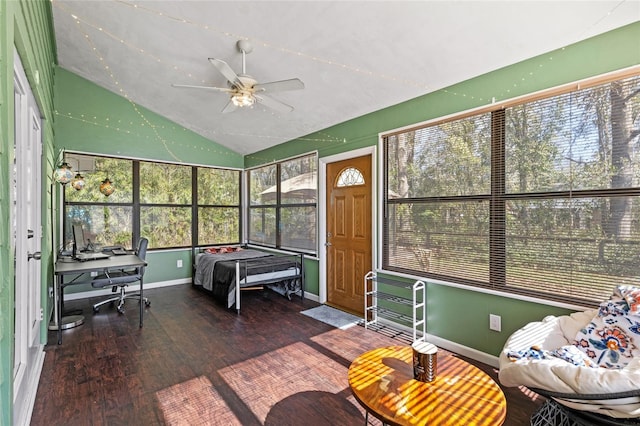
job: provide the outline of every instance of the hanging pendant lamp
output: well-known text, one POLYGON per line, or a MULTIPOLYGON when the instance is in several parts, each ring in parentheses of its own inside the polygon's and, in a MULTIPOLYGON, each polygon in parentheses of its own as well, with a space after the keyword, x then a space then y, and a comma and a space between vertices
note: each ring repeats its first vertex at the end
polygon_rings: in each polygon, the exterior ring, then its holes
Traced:
POLYGON ((102 194, 108 197, 109 196, 115 191, 115 187, 108 177, 101 183, 101 184, 99 189, 102 194))
POLYGON ((63 185, 67 184, 72 180, 74 176, 71 168, 67 162, 63 161, 54 171, 53 175, 53 179, 57 182, 63 185))
POLYGON ((79 173, 77 173, 71 182, 71 186, 76 190, 79 191, 83 189, 85 185, 85 180, 83 176, 79 173))

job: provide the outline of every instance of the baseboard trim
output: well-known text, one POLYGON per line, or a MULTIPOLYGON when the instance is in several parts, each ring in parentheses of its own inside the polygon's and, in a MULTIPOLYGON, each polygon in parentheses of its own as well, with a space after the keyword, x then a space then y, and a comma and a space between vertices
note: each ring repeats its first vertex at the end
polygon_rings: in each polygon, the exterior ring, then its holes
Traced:
MULTIPOLYGON (((111 295, 112 293, 110 288, 106 288, 104 289, 100 289, 82 292, 64 294, 64 300, 67 301, 85 299, 87 298, 111 295)), ((173 280, 144 284, 144 290, 172 286, 176 285, 191 284, 192 282, 191 278, 186 278, 184 279, 173 280)), ((305 292, 305 299, 308 299, 317 302, 319 301, 319 297, 313 293, 305 292)), ((139 284, 130 285, 131 291, 135 291, 139 290, 139 284)))
MULTIPOLYGON (((77 300, 100 296, 111 295, 112 293, 110 288, 106 288, 104 289, 100 289, 88 291, 65 294, 63 299, 66 301, 77 300)), ((176 285, 191 284, 191 278, 187 278, 183 279, 173 280, 144 284, 144 290, 172 286, 176 285)), ((139 291, 139 284, 130 285, 130 291, 139 291)))
POLYGON ((318 295, 312 294, 314 293, 309 293, 305 291, 304 295, 306 296, 303 298, 319 303, 319 299, 318 295))
MULTIPOLYGON (((499 363, 499 358, 493 355, 488 354, 473 348, 468 347, 452 341, 427 333, 426 339, 437 346, 449 351, 456 353, 491 366, 498 369, 499 363)), ((410 337, 413 335, 413 330, 409 327, 381 318, 378 318, 378 322, 400 330, 407 333, 410 337)))

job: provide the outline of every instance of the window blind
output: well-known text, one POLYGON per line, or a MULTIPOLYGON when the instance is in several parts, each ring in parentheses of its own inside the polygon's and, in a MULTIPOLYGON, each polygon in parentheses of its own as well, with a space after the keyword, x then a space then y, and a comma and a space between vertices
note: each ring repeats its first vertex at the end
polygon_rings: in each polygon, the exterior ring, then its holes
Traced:
POLYGON ((476 114, 469 114, 384 137, 384 178, 383 265, 386 269, 467 284, 574 303, 593 304, 606 299, 615 285, 637 282, 640 246, 640 77, 636 75, 543 97, 476 114))

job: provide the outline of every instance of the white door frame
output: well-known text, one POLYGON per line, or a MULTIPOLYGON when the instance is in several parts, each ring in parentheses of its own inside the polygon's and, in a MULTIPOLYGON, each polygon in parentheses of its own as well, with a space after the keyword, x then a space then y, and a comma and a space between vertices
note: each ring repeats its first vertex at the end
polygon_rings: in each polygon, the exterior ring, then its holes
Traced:
POLYGON ((40 333, 42 320, 41 281, 41 263, 39 259, 42 241, 42 132, 40 111, 25 74, 20 57, 14 48, 14 160, 11 172, 11 196, 12 200, 11 219, 12 234, 10 238, 15 259, 14 292, 14 331, 13 340, 14 352, 13 375, 13 425, 29 424, 44 358, 44 353, 40 333))
POLYGON ((377 256, 377 235, 376 231, 377 217, 377 173, 376 146, 372 146, 325 157, 319 159, 319 187, 318 206, 319 208, 318 217, 322 219, 318 221, 319 249, 319 289, 318 302, 324 304, 327 300, 327 261, 326 238, 327 228, 326 224, 327 216, 327 210, 326 201, 327 197, 326 176, 326 172, 327 164, 335 162, 368 155, 371 155, 372 167, 372 194, 371 198, 373 215, 372 222, 372 260, 374 264, 371 268, 375 267, 377 256))

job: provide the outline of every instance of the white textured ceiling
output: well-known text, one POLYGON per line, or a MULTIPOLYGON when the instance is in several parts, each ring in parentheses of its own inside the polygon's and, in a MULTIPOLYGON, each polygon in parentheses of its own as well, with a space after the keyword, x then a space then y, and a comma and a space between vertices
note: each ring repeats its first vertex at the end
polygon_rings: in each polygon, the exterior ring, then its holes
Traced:
POLYGON ((639 20, 640 2, 636 0, 590 1, 375 1, 200 1, 52 0, 58 60, 60 66, 241 154, 248 154, 404 101, 639 20), (224 60, 238 73, 242 70, 242 57, 235 47, 238 39, 249 39, 255 48, 247 57, 247 72, 261 83, 298 77, 305 83, 305 90, 276 93, 272 97, 296 107, 291 113, 277 113, 260 105, 226 114, 221 113, 229 98, 225 93, 173 88, 171 83, 220 86, 225 88, 226 81, 206 59, 212 57, 224 60))

